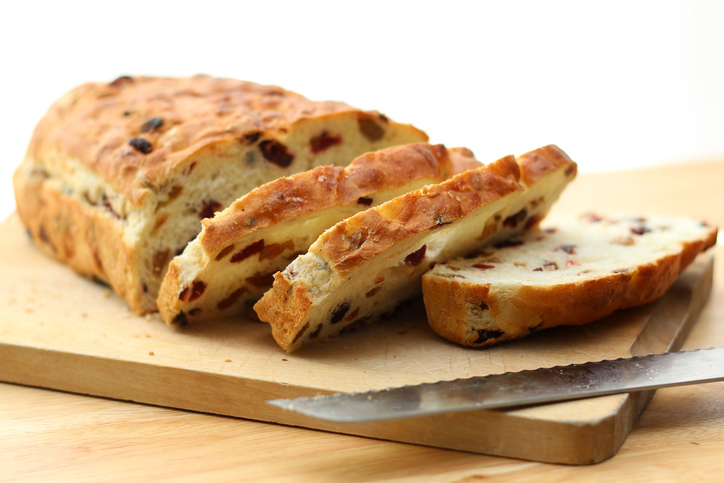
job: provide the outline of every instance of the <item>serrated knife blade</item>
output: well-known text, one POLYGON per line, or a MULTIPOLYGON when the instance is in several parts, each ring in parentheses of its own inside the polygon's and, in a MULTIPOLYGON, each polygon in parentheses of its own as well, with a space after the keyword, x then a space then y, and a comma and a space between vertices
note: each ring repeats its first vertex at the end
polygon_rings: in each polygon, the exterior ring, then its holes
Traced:
POLYGON ((266 402, 281 408, 328 421, 351 423, 367 422, 463 411, 524 406, 613 394, 719 381, 724 380, 724 347, 657 354, 507 373, 365 392, 336 394, 289 400, 277 399, 266 402))

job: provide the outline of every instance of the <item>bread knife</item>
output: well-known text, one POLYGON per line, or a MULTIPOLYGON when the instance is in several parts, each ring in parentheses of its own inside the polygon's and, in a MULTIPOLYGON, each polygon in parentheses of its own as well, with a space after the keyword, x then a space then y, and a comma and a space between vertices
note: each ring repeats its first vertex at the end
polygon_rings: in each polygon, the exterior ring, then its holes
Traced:
MULTIPOLYGON (((630 350, 634 357, 483 376, 362 392, 342 393, 322 396, 269 400, 269 404, 323 420, 346 423, 358 423, 484 409, 496 409, 526 406, 621 393, 651 390, 668 387, 719 381, 724 380, 724 348, 720 348, 641 355, 646 346, 655 346, 650 340, 642 341, 640 333, 630 350)), ((674 350, 679 348, 687 331, 703 306, 711 288, 713 263, 713 256, 700 259, 690 267, 656 305, 642 331, 649 339, 663 333, 674 340, 664 350, 674 350)))
POLYGON ((524 406, 613 394, 719 381, 724 380, 724 347, 655 354, 516 372, 392 388, 376 391, 337 394, 289 400, 280 399, 268 401, 272 405, 320 419, 337 422, 356 423, 483 409, 495 409, 524 406))

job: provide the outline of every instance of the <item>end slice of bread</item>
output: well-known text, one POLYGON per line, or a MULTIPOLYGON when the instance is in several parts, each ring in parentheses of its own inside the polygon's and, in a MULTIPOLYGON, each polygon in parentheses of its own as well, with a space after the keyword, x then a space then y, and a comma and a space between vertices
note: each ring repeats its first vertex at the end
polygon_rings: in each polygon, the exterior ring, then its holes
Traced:
POLYGON ((251 307, 272 285, 274 273, 285 268, 296 256, 306 251, 311 243, 327 228, 356 213, 432 183, 439 183, 455 173, 481 164, 473 159, 471 151, 461 148, 447 150, 444 146, 419 143, 385 149, 360 156, 347 167, 325 166, 267 183, 234 202, 230 207, 203 221, 203 231, 171 263, 163 281, 157 303, 163 319, 169 324, 183 324, 210 320, 251 311, 251 307))
POLYGON ((521 156, 518 161, 511 155, 488 165, 464 172, 443 183, 422 188, 360 213, 337 224, 322 234, 312 245, 307 254, 299 257, 282 272, 275 274, 274 285, 254 307, 260 319, 271 324, 274 338, 281 347, 290 352, 310 342, 332 336, 377 319, 391 312, 403 302, 421 294, 421 276, 435 264, 470 252, 490 241, 501 241, 537 224, 576 172, 576 164, 556 146, 547 146, 521 156))
POLYGON ((554 326, 584 324, 604 317, 619 309, 641 305, 660 298, 697 254, 716 244, 717 228, 691 219, 662 216, 630 217, 609 217, 587 214, 517 238, 506 246, 487 246, 475 257, 462 258, 438 265, 423 276, 423 294, 429 322, 434 331, 448 340, 468 347, 482 347, 526 336, 536 331, 554 326))

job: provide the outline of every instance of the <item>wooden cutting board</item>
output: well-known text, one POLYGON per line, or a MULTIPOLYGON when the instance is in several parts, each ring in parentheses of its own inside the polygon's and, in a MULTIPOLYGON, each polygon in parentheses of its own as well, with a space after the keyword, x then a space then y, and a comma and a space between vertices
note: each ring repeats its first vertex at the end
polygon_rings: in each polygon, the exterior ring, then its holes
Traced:
MULTIPOLYGON (((421 302, 414 303, 401 316, 289 355, 275 345, 267 325, 247 320, 226 320, 211 324, 180 329, 168 328, 157 315, 138 317, 107 288, 77 276, 64 266, 37 252, 15 215, 0 226, 0 380, 110 398, 453 449, 557 463, 578 464, 596 463, 616 453, 651 397, 653 392, 610 396, 507 411, 477 411, 387 422, 345 425, 316 420, 265 404, 265 400, 381 388, 629 356, 633 353, 662 352, 681 343, 694 318, 679 316, 669 328, 647 326, 646 320, 654 305, 621 312, 587 326, 554 328, 522 340, 483 350, 462 349, 438 337, 428 328, 421 302)), ((680 280, 678 290, 687 291, 695 280, 696 307, 702 306, 711 286, 711 257, 699 260, 680 280)))

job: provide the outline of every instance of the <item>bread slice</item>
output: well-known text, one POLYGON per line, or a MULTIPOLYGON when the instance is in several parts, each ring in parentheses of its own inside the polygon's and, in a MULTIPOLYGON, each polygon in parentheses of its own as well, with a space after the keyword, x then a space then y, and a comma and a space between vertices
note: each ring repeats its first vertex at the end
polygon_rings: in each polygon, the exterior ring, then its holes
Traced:
POLYGON ((272 285, 274 273, 285 268, 298 254, 304 253, 323 231, 349 216, 426 185, 443 181, 456 172, 480 165, 469 150, 457 148, 448 151, 443 145, 410 144, 366 154, 356 159, 346 168, 325 166, 267 183, 234 202, 229 208, 202 222, 203 228, 199 236, 187 246, 183 253, 172 261, 163 282, 157 304, 164 320, 170 324, 182 324, 210 320, 246 312, 272 285))
POLYGON ((41 251, 64 262, 79 273, 107 283, 139 313, 155 310, 159 288, 169 262, 201 231, 200 220, 211 216, 244 194, 268 181, 323 165, 346 165, 363 153, 396 145, 426 141, 428 136, 414 127, 395 123, 377 112, 365 112, 337 102, 313 102, 291 91, 230 79, 197 76, 184 79, 122 77, 110 83, 94 83, 77 87, 54 104, 36 128, 25 159, 15 173, 14 184, 19 214, 41 251))
POLYGON ((448 340, 468 347, 482 347, 525 336, 538 330, 561 325, 583 324, 603 317, 618 309, 633 307, 653 301, 663 295, 680 273, 699 253, 715 244, 718 229, 705 223, 682 218, 663 216, 631 217, 607 217, 590 214, 577 218, 569 219, 541 231, 530 232, 501 246, 487 246, 475 257, 463 258, 438 265, 423 276, 423 294, 429 322, 434 331, 448 340))
POLYGON ((324 232, 311 246, 308 253, 297 258, 283 272, 275 274, 273 286, 254 307, 260 319, 271 324, 273 336, 281 347, 291 352, 310 342, 337 334, 390 313, 401 303, 421 293, 421 275, 434 264, 469 252, 492 240, 502 240, 538 223, 565 186, 576 174, 576 165, 556 146, 548 146, 523 155, 518 159, 508 156, 486 166, 464 172, 440 184, 428 186, 352 216, 324 232))

